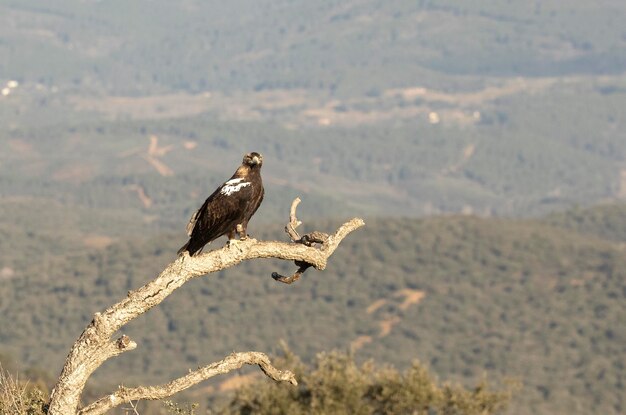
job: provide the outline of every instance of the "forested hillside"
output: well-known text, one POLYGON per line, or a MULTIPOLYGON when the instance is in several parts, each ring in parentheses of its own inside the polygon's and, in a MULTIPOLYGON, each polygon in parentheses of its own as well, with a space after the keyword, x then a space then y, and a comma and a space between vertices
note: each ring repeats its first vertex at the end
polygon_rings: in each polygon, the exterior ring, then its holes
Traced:
POLYGON ((447 212, 471 212, 483 215, 535 215, 568 207, 626 198, 625 78, 626 37, 621 23, 626 19, 626 6, 620 1, 607 0, 590 5, 582 1, 528 3, 421 1, 288 2, 284 1, 182 2, 59 2, 4 1, 0 11, 0 90, 0 148, 0 193, 45 196, 69 206, 98 206, 144 210, 157 221, 177 224, 217 182, 229 176, 244 152, 254 150, 265 153, 265 175, 273 197, 263 218, 270 216, 296 192, 310 194, 309 208, 318 216, 349 214, 419 216, 447 212))
POLYGON ((426 0, 412 2, 369 0, 345 2, 326 0, 312 3, 303 1, 239 0, 227 2, 187 0, 174 3, 165 1, 107 2, 87 1, 80 3, 64 0, 43 4, 35 0, 3 1, 1 17, 2 54, 7 57, 0 66, 0 73, 22 80, 30 79, 47 85, 64 84, 82 88, 102 89, 117 95, 135 96, 175 90, 192 92, 275 89, 308 89, 351 96, 388 88, 422 84, 437 85, 442 74, 472 76, 556 76, 586 74, 602 75, 620 73, 626 63, 623 23, 626 7, 620 0, 602 0, 593 4, 579 0, 564 3, 554 0, 530 4, 525 2, 426 0))
MULTIPOLYGON (((163 304, 129 326, 127 333, 139 342, 139 349, 115 360, 96 373, 95 383, 160 382, 189 368, 220 358, 234 350, 279 350, 278 339, 285 339, 295 352, 308 360, 321 351, 336 348, 354 351, 358 359, 371 358, 403 368, 417 357, 441 378, 471 383, 486 373, 491 380, 518 379, 524 386, 512 404, 512 413, 530 414, 581 411, 619 414, 623 409, 623 344, 626 334, 623 328, 626 262, 623 245, 588 234, 602 232, 588 227, 584 234, 531 220, 484 219, 454 216, 422 220, 406 219, 369 220, 366 228, 350 236, 342 245, 324 273, 309 271, 302 280, 291 286, 276 283, 269 275, 273 271, 289 272, 292 267, 259 260, 188 283, 163 304)), ((47 266, 42 270, 40 260, 16 264, 12 274, 4 270, 0 308, 3 348, 24 362, 57 373, 68 347, 96 311, 125 296, 126 292, 148 281, 171 259, 184 238, 174 233, 118 240, 103 248, 68 249, 76 240, 59 241, 56 246, 67 254, 48 253, 47 266)), ((621 205, 570 214, 582 217, 602 217, 601 223, 616 230, 626 209, 621 205)), ((3 240, 13 240, 12 250, 1 249, 6 262, 14 252, 29 249, 30 240, 5 227, 3 240)), ((255 237, 284 238, 282 226, 276 224, 256 233, 255 237)), ((307 223, 316 228, 331 229, 334 223, 307 223)), ((46 239, 34 229, 32 239, 46 239)))

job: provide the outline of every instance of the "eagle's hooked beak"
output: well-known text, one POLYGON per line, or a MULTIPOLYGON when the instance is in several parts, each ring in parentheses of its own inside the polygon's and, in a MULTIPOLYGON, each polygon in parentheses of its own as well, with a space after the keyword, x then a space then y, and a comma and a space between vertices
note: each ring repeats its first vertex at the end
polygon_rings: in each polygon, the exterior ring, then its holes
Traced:
POLYGON ((252 163, 256 165, 260 164, 261 161, 259 157, 255 155, 252 159, 252 163))

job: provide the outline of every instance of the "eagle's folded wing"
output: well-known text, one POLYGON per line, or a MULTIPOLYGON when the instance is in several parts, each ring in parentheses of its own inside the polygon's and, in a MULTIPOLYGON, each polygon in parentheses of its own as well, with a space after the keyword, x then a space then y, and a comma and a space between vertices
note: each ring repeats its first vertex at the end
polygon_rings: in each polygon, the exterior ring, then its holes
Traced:
POLYGON ((191 236, 197 220, 199 215, 202 208, 198 210, 191 216, 191 217, 186 227, 186 229, 188 236, 191 236))

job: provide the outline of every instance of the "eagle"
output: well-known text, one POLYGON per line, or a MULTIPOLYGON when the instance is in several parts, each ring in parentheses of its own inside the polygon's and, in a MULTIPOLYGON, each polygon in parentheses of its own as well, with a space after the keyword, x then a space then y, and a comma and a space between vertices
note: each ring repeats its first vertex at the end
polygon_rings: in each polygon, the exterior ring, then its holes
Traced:
POLYGON ((187 226, 187 233, 190 239, 178 252, 179 255, 187 251, 191 257, 200 253, 205 245, 224 235, 228 235, 229 246, 235 243, 235 237, 237 233, 242 240, 247 238, 247 226, 250 219, 260 206, 264 196, 264 190, 260 173, 263 161, 263 156, 255 151, 244 155, 242 163, 237 169, 231 178, 218 187, 206 200, 199 210, 192 215, 187 226))

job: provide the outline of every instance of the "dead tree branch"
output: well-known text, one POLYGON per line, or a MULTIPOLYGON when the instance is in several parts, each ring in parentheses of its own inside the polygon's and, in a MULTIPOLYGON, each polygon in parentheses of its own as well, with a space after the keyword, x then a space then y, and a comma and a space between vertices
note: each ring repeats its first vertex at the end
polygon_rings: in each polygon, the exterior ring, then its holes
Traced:
MULTIPOLYGON (((191 279, 228 268, 247 260, 259 258, 272 258, 297 261, 301 269, 306 265, 305 269, 312 266, 321 271, 326 267, 327 261, 344 238, 353 231, 364 225, 363 219, 355 218, 340 226, 333 235, 326 235, 320 248, 309 246, 298 236, 298 243, 287 243, 275 241, 260 241, 250 238, 241 241, 235 246, 218 249, 194 257, 184 254, 168 265, 156 278, 137 290, 128 292, 128 297, 113 305, 101 313, 96 313, 92 321, 84 330, 72 347, 50 398, 48 415, 68 415, 77 414, 80 396, 88 379, 94 371, 110 358, 136 348, 137 344, 125 335, 114 341, 112 336, 126 324, 160 303, 178 288, 191 279)), ((295 209, 299 203, 297 198, 292 205, 294 232, 298 222, 295 216, 295 209)), ((322 240, 317 236, 313 242, 322 240)))
POLYGON ((222 360, 191 372, 187 375, 174 380, 164 385, 131 388, 119 387, 117 391, 103 397, 79 411, 79 415, 100 415, 124 403, 128 403, 135 400, 153 400, 164 399, 214 376, 227 373, 240 368, 245 364, 252 365, 257 364, 265 374, 276 381, 285 381, 297 386, 295 376, 292 372, 278 370, 272 365, 268 356, 259 352, 245 352, 243 353, 234 353, 222 360))
MULTIPOLYGON (((296 198, 292 203, 290 211, 290 218, 288 223, 285 228, 285 232, 289 235, 292 242, 302 244, 309 247, 313 246, 317 243, 322 244, 322 248, 327 243, 330 238, 328 234, 318 231, 314 231, 301 237, 296 230, 297 227, 303 223, 297 219, 296 213, 297 205, 301 202, 300 198, 296 198)), ((295 265, 298 266, 298 270, 290 276, 284 276, 276 272, 272 273, 272 278, 277 281, 287 284, 291 284, 298 280, 307 269, 316 265, 300 260, 295 260, 295 265)))

